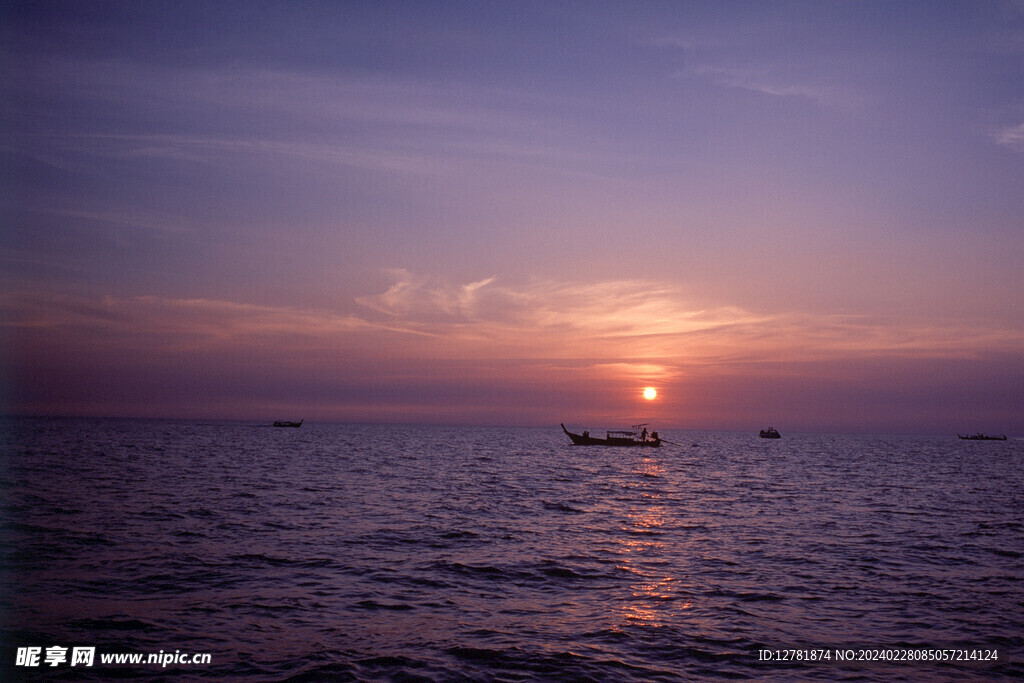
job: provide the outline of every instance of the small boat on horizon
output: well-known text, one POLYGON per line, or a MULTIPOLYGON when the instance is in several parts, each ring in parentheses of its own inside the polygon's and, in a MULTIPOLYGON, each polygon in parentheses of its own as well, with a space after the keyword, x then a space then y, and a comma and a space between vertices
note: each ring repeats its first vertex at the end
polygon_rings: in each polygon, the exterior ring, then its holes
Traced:
POLYGON ((273 423, 273 427, 286 428, 300 428, 304 421, 304 419, 297 422, 285 421, 276 421, 273 423))
POLYGON ((973 435, 962 435, 958 434, 959 439, 964 440, 976 440, 974 441, 993 440, 1003 441, 1007 440, 1006 435, 990 436, 979 432, 973 435))
POLYGON ((588 431, 578 434, 568 431, 564 424, 560 424, 563 430, 572 440, 573 445, 629 447, 661 447, 662 441, 655 430, 649 434, 645 424, 635 425, 630 430, 606 431, 606 438, 592 437, 588 431))
POLYGON ((778 439, 781 438, 781 434, 773 427, 770 427, 766 430, 760 430, 759 434, 760 438, 778 439))

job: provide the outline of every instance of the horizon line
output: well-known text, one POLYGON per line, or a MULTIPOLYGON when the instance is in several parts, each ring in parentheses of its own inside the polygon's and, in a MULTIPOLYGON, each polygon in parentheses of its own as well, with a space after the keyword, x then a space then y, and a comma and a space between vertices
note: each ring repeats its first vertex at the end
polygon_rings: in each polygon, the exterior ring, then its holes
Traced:
MULTIPOLYGON (((276 418, 185 417, 104 415, 57 415, 9 413, 0 413, 0 420, 89 420, 171 422, 186 422, 197 424, 235 423, 256 426, 272 426, 276 418)), ((549 424, 492 424, 474 423, 398 421, 346 419, 315 419, 301 418, 304 426, 317 424, 328 425, 347 425, 391 427, 431 427, 497 429, 555 429, 563 420, 549 424)), ((962 431, 940 432, 847 431, 842 429, 824 430, 793 429, 784 431, 784 435, 900 436, 905 437, 910 436, 931 437, 969 435, 979 433, 976 429, 962 431)), ((694 432, 747 433, 747 428, 657 426, 660 431, 694 432)), ((1008 432, 997 432, 999 436, 1006 436, 1008 440, 1021 440, 1024 435, 1012 435, 1008 432)), ((605 428, 621 427, 627 420, 621 424, 598 426, 599 430, 605 428)), ((763 427, 749 428, 750 434, 763 427)))

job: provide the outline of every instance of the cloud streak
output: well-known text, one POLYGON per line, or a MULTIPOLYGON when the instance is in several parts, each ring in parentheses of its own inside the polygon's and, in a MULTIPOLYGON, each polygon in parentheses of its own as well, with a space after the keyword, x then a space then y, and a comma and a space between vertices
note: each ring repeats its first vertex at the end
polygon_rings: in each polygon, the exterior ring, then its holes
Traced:
POLYGON ((994 137, 997 143, 1003 146, 1020 151, 1024 151, 1024 123, 1016 126, 1008 126, 996 131, 994 137))
POLYGON ((373 336, 390 336, 389 351, 407 358, 476 358, 585 360, 600 364, 711 365, 781 360, 810 362, 849 355, 968 357, 979 352, 1019 352, 1024 350, 1024 332, 1010 328, 900 323, 857 316, 780 312, 758 313, 735 307, 702 308, 689 303, 683 291, 673 284, 633 280, 587 283, 536 281, 521 286, 503 285, 494 277, 456 285, 400 269, 389 271, 394 281, 384 292, 355 300, 363 312, 341 313, 203 299, 179 299, 151 296, 92 299, 32 294, 7 295, 3 300, 4 327, 9 334, 21 331, 82 335, 84 339, 147 339, 163 350, 208 347, 256 346, 270 340, 281 344, 281 356, 286 359, 300 348, 320 343, 371 354, 373 336))
POLYGON ((132 109, 133 119, 105 130, 81 121, 56 121, 47 115, 25 119, 18 136, 9 136, 8 144, 54 166, 67 167, 69 155, 213 163, 224 153, 286 156, 301 160, 399 172, 437 173, 445 158, 456 159, 468 154, 517 160, 557 167, 593 162, 593 155, 557 143, 565 137, 551 134, 555 119, 537 111, 566 108, 577 103, 510 89, 448 80, 431 82, 405 80, 398 76, 360 76, 342 73, 316 74, 278 69, 229 66, 168 67, 114 60, 50 59, 25 66, 34 77, 7 84, 7 94, 27 103, 22 109, 29 113, 35 101, 40 108, 56 91, 67 105, 88 109, 132 109), (281 136, 281 130, 294 130, 292 138, 281 136), (188 133, 180 133, 184 122, 190 122, 188 133))
POLYGON ((850 90, 834 86, 810 85, 793 81, 781 76, 774 75, 767 69, 759 69, 706 65, 691 68, 677 75, 681 78, 693 78, 705 80, 719 87, 739 89, 774 97, 803 99, 816 105, 831 108, 851 108, 858 100, 850 90))

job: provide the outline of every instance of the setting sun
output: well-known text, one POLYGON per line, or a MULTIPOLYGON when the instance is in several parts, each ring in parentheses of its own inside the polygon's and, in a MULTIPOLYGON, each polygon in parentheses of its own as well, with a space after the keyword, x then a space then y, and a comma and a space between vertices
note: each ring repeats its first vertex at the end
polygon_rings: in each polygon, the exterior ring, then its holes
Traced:
POLYGON ((652 400, 656 398, 657 394, 657 390, 652 387, 646 387, 643 391, 643 397, 647 400, 652 400))

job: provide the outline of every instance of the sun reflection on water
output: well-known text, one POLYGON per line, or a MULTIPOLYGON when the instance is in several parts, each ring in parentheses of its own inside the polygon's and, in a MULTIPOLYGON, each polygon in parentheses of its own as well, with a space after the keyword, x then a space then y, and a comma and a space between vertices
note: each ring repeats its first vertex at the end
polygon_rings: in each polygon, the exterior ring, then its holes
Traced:
POLYGON ((617 568, 632 575, 628 598, 620 603, 620 626, 637 625, 652 627, 664 627, 693 607, 692 601, 682 599, 679 576, 682 569, 674 553, 667 545, 663 528, 670 523, 670 498, 662 489, 665 471, 661 461, 648 456, 638 463, 630 487, 639 490, 641 504, 630 509, 625 516, 619 550, 621 560, 617 568))

